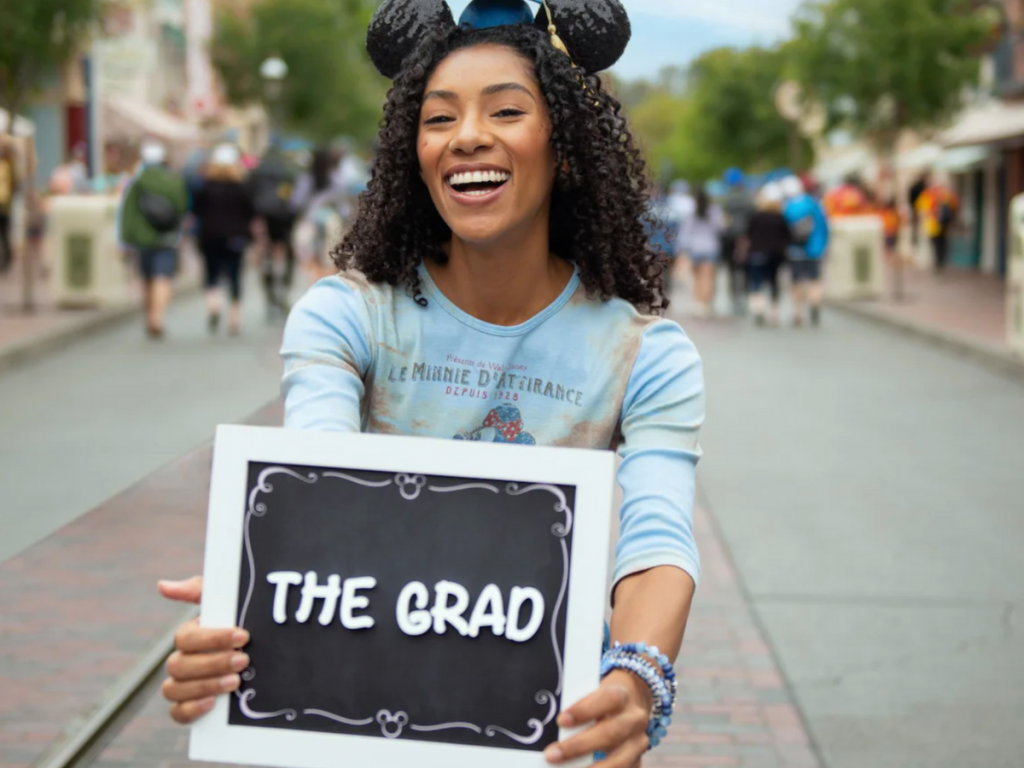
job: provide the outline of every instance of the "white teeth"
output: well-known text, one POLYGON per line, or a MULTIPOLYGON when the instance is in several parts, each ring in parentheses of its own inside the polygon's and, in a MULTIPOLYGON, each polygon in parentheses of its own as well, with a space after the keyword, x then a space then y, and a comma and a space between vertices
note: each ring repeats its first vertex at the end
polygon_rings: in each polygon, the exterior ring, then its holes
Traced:
POLYGON ((479 171, 459 173, 454 174, 448 178, 448 183, 452 185, 462 185, 484 183, 499 183, 507 181, 512 177, 509 173, 502 171, 495 171, 479 171))

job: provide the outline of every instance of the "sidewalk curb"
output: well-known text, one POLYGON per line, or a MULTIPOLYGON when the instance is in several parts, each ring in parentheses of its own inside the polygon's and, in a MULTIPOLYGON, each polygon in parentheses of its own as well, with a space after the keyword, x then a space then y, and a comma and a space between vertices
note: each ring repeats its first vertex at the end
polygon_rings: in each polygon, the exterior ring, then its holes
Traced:
MULTIPOLYGON (((105 310, 86 321, 73 326, 55 329, 25 339, 0 346, 0 373, 64 348, 79 340, 98 333, 142 314, 143 308, 141 304, 132 303, 124 306, 105 310)), ((174 300, 193 295, 200 290, 198 282, 194 284, 186 284, 175 288, 174 300)))
POLYGON ((894 317, 877 308, 868 302, 826 300, 826 306, 843 313, 930 343, 942 349, 964 356, 1000 373, 1024 383, 1024 359, 1001 347, 909 319, 894 317))

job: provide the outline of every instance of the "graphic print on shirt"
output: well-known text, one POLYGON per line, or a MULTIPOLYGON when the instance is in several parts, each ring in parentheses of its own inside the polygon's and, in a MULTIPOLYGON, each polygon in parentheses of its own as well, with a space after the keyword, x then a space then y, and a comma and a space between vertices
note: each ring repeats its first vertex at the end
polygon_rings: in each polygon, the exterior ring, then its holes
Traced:
POLYGON ((482 426, 468 432, 456 434, 453 439, 461 440, 532 445, 536 444, 535 438, 529 433, 523 431, 523 422, 521 414, 517 407, 506 404, 492 409, 485 418, 482 426))
POLYGON ((436 364, 424 361, 415 362, 411 365, 388 365, 387 381, 392 385, 431 384, 444 385, 444 396, 489 400, 504 400, 516 402, 525 396, 534 395, 551 400, 562 402, 580 408, 584 407, 584 394, 581 390, 547 378, 530 375, 527 366, 468 360, 449 354, 443 364, 436 364))

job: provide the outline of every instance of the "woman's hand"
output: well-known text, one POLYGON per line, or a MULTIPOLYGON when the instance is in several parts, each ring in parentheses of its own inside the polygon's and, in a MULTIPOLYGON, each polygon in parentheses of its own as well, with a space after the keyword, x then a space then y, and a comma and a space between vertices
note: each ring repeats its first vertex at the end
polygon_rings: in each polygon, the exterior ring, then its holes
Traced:
POLYGON ((598 691, 588 696, 561 714, 558 720, 560 726, 567 728, 593 723, 590 728, 564 741, 549 746, 544 753, 549 763, 556 764, 600 751, 608 757, 599 763, 602 768, 635 768, 649 747, 649 738, 646 731, 653 702, 653 697, 649 688, 640 678, 625 670, 614 670, 604 678, 598 691))
MULTIPOLYGON (((239 673, 249 665, 249 656, 239 650, 249 642, 249 632, 238 628, 212 629, 200 627, 196 618, 179 627, 175 637, 175 650, 167 661, 168 678, 162 684, 162 693, 171 703, 170 716, 178 723, 189 724, 213 709, 216 696, 236 690, 241 682, 239 673)), ((184 581, 161 581, 158 586, 160 592, 166 599, 199 604, 201 597, 203 580, 200 575, 184 581)))

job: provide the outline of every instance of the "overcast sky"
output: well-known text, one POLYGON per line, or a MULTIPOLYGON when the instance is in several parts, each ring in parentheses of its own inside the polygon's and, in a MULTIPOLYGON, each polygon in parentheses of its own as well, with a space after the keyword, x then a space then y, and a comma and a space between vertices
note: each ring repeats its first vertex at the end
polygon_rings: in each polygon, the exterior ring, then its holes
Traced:
MULTIPOLYGON (((787 34, 789 17, 801 0, 624 0, 633 28, 633 38, 623 58, 615 69, 622 76, 631 78, 655 75, 662 66, 673 64, 685 64, 703 51, 724 45, 741 46, 757 43, 770 43, 787 34)), ((457 18, 469 0, 449 0, 457 18)))

